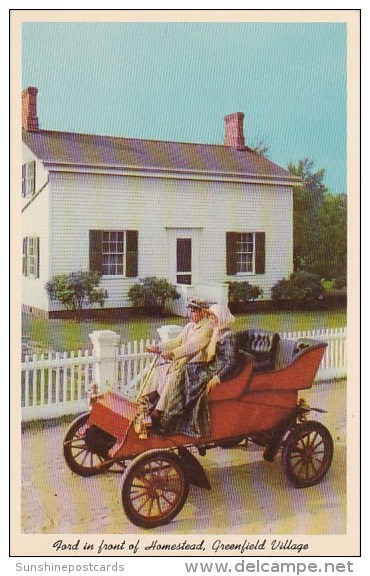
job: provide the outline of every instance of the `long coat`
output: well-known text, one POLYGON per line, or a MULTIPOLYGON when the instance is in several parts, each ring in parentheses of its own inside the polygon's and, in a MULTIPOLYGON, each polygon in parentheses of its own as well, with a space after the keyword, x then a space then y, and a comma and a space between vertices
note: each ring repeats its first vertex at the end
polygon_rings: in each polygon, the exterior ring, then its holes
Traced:
POLYGON ((189 322, 177 337, 164 343, 159 345, 161 351, 172 351, 174 356, 174 361, 176 362, 180 360, 184 363, 191 361, 197 361, 201 362, 206 360, 205 351, 212 335, 212 328, 209 318, 205 317, 198 322, 199 323, 189 322))
POLYGON ((160 397, 156 406, 157 409, 162 411, 166 409, 169 392, 179 378, 182 369, 187 363, 202 362, 206 359, 206 349, 210 341, 212 334, 212 327, 209 319, 205 317, 197 323, 189 322, 177 337, 164 343, 159 346, 161 351, 173 351, 173 362, 168 362, 156 368, 153 374, 148 388, 145 393, 156 391, 160 397))

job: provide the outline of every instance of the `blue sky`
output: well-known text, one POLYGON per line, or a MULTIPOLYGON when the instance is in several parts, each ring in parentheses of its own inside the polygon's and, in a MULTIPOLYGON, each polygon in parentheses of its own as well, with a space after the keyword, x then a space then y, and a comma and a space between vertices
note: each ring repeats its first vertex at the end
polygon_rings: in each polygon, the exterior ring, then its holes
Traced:
POLYGON ((23 60, 22 83, 24 88, 31 85, 39 88, 38 112, 40 128, 142 138, 222 144, 223 140, 223 116, 238 111, 245 113, 244 128, 247 144, 256 145, 262 138, 269 147, 269 158, 284 167, 305 157, 314 160, 316 169, 324 168, 326 172, 325 183, 331 192, 346 192, 346 25, 342 23, 51 23, 23 23, 23 60))

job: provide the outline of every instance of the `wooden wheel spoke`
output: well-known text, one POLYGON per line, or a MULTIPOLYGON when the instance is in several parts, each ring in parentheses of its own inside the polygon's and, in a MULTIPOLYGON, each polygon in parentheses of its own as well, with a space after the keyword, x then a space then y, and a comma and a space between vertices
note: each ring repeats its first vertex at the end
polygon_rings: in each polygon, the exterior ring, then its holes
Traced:
POLYGON ((297 459, 293 462, 292 463, 292 467, 295 468, 296 468, 304 463, 304 460, 300 457, 301 458, 297 459))
POLYGON ((144 502, 136 509, 137 513, 141 513, 142 509, 146 506, 148 502, 150 502, 149 513, 148 515, 150 516, 150 512, 152 505, 152 500, 153 500, 148 494, 144 502))
POLYGON ((306 445, 309 446, 313 447, 317 444, 318 445, 323 442, 323 439, 321 435, 318 431, 313 431, 309 433, 303 438, 306 438, 307 440, 306 445))
POLYGON ((86 450, 87 449, 86 447, 86 443, 77 444, 75 443, 73 444, 71 444, 71 449, 82 449, 86 450))
POLYGON ((146 496, 148 496, 148 492, 144 490, 139 491, 141 492, 137 491, 131 494, 131 499, 133 500, 137 500, 146 496))
POLYGON ((299 449, 298 447, 293 450, 292 449, 291 457, 294 458, 302 458, 302 456, 304 453, 305 452, 304 449, 299 449))
POLYGON ((80 454, 84 454, 86 453, 87 455, 87 451, 86 447, 82 448, 76 453, 73 453, 74 458, 76 459, 80 456, 82 455, 80 454))
POLYGON ((172 505, 172 501, 165 496, 163 492, 160 494, 151 495, 148 489, 151 486, 140 485, 132 483, 131 488, 136 488, 135 493, 131 492, 130 498, 133 503, 138 501, 144 498, 144 501, 137 507, 135 507, 138 513, 142 512, 144 508, 148 506, 147 514, 144 514, 150 517, 159 515, 157 514, 162 515, 164 511, 161 502, 161 497, 168 505, 172 505), (156 513, 154 507, 156 502, 158 510, 156 513))
POLYGON ((80 464, 80 465, 84 465, 89 456, 90 452, 86 449, 84 458, 83 459, 81 463, 80 464))
POLYGON ((131 489, 134 488, 134 491, 130 490, 130 499, 133 505, 136 503, 140 504, 138 506, 134 506, 136 512, 140 514, 145 507, 149 504, 149 510, 148 514, 150 517, 153 499, 150 494, 146 486, 136 484, 132 483, 131 485, 131 489), (142 500, 142 502, 138 502, 142 500))
POLYGON ((309 463, 313 471, 313 475, 316 475, 321 466, 321 464, 319 461, 317 466, 316 467, 313 461, 312 461, 309 463))
MULTIPOLYGON (((315 453, 313 458, 312 461, 315 461, 321 464, 322 464, 323 460, 324 460, 323 456, 319 457, 318 458, 318 454, 315 453)), ((325 453, 323 452, 318 453, 324 455, 325 453)))
MULTIPOLYGON (((137 484, 133 482, 132 482, 131 486, 132 488, 136 488, 138 489, 145 490, 143 489, 147 490, 147 486, 143 483, 141 484, 137 484)), ((137 481, 137 476, 136 479, 137 481)))
MULTIPOLYGON (((163 499, 164 500, 171 506, 173 505, 174 501, 171 500, 166 497, 164 493, 161 494, 163 495, 161 495, 163 499)), ((176 495, 178 495, 178 493, 174 492, 172 492, 176 495)))
POLYGON ((315 456, 321 454, 325 454, 325 449, 321 450, 314 450, 314 454, 315 456))
POLYGON ((322 446, 323 446, 323 450, 324 452, 325 448, 324 442, 322 438, 320 438, 318 442, 316 444, 312 444, 312 450, 314 450, 316 452, 319 447, 322 446))
POLYGON ((291 459, 291 467, 295 470, 297 474, 300 474, 305 466, 307 470, 306 477, 308 478, 309 474, 308 473, 308 467, 311 466, 315 473, 321 467, 323 460, 319 458, 317 458, 316 453, 313 458, 306 462, 304 458, 303 458, 301 454, 295 454, 297 455, 292 454, 291 459), (316 467, 314 463, 314 462, 316 462, 316 467))
POLYGON ((307 435, 302 436, 299 441, 302 445, 303 449, 306 448, 309 443, 309 434, 305 434, 307 435))
POLYGON ((282 462, 288 479, 297 487, 302 488, 315 485, 325 476, 329 469, 332 461, 333 453, 333 441, 329 432, 325 426, 319 422, 313 421, 308 421, 299 424, 290 431, 282 450, 282 462))
POLYGON ((303 460, 299 460, 293 467, 294 468, 297 475, 300 476, 303 470, 305 464, 303 460))
POLYGON ((64 452, 64 456, 69 467, 74 472, 85 477, 95 475, 112 466, 115 462, 107 460, 102 454, 97 454, 89 445, 87 441, 88 437, 89 426, 87 422, 91 414, 87 413, 78 417, 70 426, 66 434, 63 446, 64 452))
POLYGON ((76 436, 69 440, 64 441, 64 446, 68 446, 72 445, 77 442, 85 440, 86 436, 84 435, 82 436, 76 436))
POLYGON ((168 488, 166 487, 163 491, 163 493, 173 494, 177 495, 179 493, 179 489, 174 489, 168 488))
POLYGON ((155 501, 157 502, 158 514, 160 515, 164 514, 163 513, 160 501, 160 496, 158 495, 156 495, 154 499, 153 497, 153 506, 155 501))
POLYGON ((146 528, 152 528, 166 524, 176 516, 183 506, 188 495, 189 483, 186 477, 181 459, 175 454, 166 450, 158 450, 154 449, 140 455, 127 467, 122 483, 122 501, 124 509, 129 519, 137 525, 146 528))
POLYGON ((306 462, 305 469, 305 477, 307 480, 310 476, 309 471, 310 466, 310 462, 306 462))
POLYGON ((150 487, 153 482, 153 476, 151 472, 150 471, 150 475, 147 471, 142 474, 138 474, 137 477, 137 479, 141 480, 144 486, 145 485, 146 487, 150 487))

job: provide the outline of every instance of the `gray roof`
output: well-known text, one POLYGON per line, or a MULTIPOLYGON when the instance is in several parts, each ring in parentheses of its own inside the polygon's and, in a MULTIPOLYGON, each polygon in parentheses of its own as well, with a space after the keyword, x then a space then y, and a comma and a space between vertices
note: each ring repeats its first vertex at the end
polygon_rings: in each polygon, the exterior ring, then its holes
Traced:
POLYGON ((241 151, 221 145, 198 144, 140 139, 40 130, 35 132, 29 132, 23 131, 23 140, 39 160, 46 164, 63 164, 79 166, 124 169, 142 169, 156 171, 187 172, 204 173, 224 175, 238 175, 242 177, 274 179, 294 182, 299 180, 284 169, 250 149, 241 151))

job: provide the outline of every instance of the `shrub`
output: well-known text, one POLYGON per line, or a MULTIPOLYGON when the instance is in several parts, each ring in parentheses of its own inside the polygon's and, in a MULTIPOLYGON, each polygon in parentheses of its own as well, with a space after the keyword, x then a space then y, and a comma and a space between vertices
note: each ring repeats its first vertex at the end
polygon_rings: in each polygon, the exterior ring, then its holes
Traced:
POLYGON ((341 276, 340 276, 335 279, 334 286, 337 289, 341 290, 346 288, 347 286, 347 278, 345 274, 341 276))
POLYGON ((176 290, 175 286, 169 283, 166 279, 153 277, 147 277, 143 279, 140 279, 139 283, 132 286, 128 292, 128 296, 134 307, 139 307, 147 309, 151 313, 163 313, 166 305, 168 301, 177 299, 181 296, 176 290))
POLYGON ((108 294, 106 290, 99 288, 101 277, 99 273, 94 271, 80 271, 67 274, 61 274, 53 276, 51 280, 46 283, 45 288, 51 300, 60 302, 64 308, 72 312, 76 318, 82 309, 87 305, 96 303, 103 307, 108 294))
POLYGON ((273 300, 278 301, 290 300, 300 304, 311 305, 316 303, 324 297, 325 289, 321 282, 320 278, 316 275, 305 271, 301 271, 292 273, 289 279, 283 278, 274 285, 271 290, 271 295, 273 300))
POLYGON ((249 282, 246 281, 242 282, 228 282, 229 286, 229 290, 228 297, 229 303, 245 303, 258 298, 263 295, 263 291, 260 287, 256 285, 251 285, 249 282))

